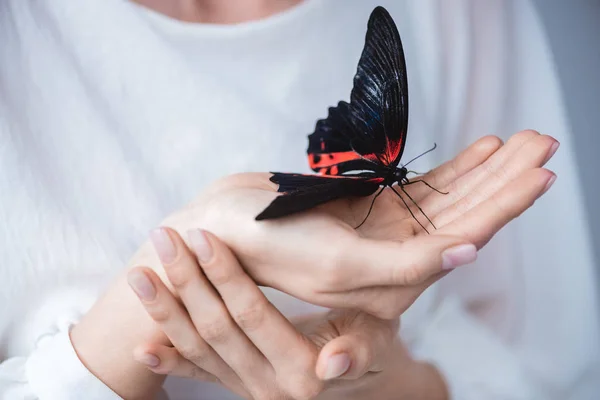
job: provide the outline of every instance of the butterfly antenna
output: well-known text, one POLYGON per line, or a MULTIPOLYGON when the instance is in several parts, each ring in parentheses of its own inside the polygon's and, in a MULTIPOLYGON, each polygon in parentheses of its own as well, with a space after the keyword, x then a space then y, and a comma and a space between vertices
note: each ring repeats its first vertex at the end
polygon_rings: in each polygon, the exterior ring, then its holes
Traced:
POLYGON ((437 144, 435 143, 434 142, 434 146, 430 149, 410 160, 410 161, 403 165, 404 168, 414 161, 423 156, 433 151, 437 148, 437 144))
POLYGON ((373 208, 375 201, 380 194, 382 193, 385 188, 386 187, 382 187, 380 191, 377 193, 373 199, 368 212, 366 216, 360 224, 356 227, 354 228, 356 229, 360 228, 366 221, 370 215, 371 212, 373 208))
POLYGON ((402 201, 406 207, 413 219, 429 234, 429 232, 423 225, 416 217, 406 202, 400 194, 392 187, 391 188, 402 201))

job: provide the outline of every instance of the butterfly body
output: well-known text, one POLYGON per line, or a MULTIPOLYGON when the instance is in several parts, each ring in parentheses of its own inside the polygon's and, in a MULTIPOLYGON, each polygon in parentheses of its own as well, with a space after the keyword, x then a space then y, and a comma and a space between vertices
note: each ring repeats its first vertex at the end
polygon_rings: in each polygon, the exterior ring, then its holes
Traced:
POLYGON ((388 186, 402 199, 413 217, 412 212, 400 194, 395 189, 395 185, 416 205, 403 186, 418 182, 425 182, 421 180, 410 182, 407 178, 408 170, 405 166, 411 163, 399 164, 405 148, 408 124, 408 86, 404 54, 398 30, 389 13, 382 7, 375 7, 369 19, 364 47, 359 61, 349 102, 340 101, 337 106, 329 108, 327 118, 317 121, 315 131, 309 136, 308 157, 309 165, 318 175, 274 173, 270 180, 279 185, 278 190, 281 194, 255 219, 260 220, 277 218, 305 210, 338 198, 370 196, 379 190, 375 198, 388 186))
POLYGON ((408 170, 404 167, 400 167, 402 168, 390 169, 385 176, 385 180, 383 181, 383 185, 391 187, 394 183, 398 183, 400 185, 404 185, 410 182, 407 177, 408 170))

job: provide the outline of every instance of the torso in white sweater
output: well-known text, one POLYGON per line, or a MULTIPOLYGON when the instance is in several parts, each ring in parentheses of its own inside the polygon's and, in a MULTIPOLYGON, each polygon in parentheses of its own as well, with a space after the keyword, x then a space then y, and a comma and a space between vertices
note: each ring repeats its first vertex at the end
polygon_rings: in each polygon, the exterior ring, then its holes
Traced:
MULTIPOLYGON (((348 97, 369 14, 376 3, 385 5, 397 21, 407 54, 411 109, 407 154, 416 154, 436 140, 441 150, 419 163, 422 171, 447 158, 479 136, 492 133, 506 137, 518 129, 535 128, 555 136, 563 145, 552 166, 560 177, 553 190, 519 221, 512 224, 483 250, 477 266, 461 270, 429 289, 403 317, 402 336, 416 356, 437 362, 458 399, 545 399, 569 387, 589 365, 597 347, 589 247, 570 138, 551 62, 538 21, 528 2, 423 2, 307 0, 287 12, 260 21, 233 26, 210 26, 178 22, 122 0, 33 2, 10 0, 0 3, 0 261, 0 371, 0 398, 103 399, 112 397, 77 361, 64 338, 65 328, 81 316, 146 237, 148 230, 219 177, 239 171, 308 171, 305 158, 306 136, 330 106, 348 97), (57 378, 44 369, 50 365, 64 368, 57 378)), ((170 379, 166 388, 173 399, 227 399, 229 395, 215 386, 170 379)), ((312 307, 270 290, 274 303, 288 313, 308 312, 312 307)))

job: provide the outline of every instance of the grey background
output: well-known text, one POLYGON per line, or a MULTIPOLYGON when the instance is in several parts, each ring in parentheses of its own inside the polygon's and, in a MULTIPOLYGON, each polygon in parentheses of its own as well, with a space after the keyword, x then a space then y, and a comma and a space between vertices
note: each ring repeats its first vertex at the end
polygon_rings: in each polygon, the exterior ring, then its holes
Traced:
POLYGON ((586 206, 592 231, 597 269, 597 276, 600 280, 600 209, 597 205, 600 200, 600 0, 535 0, 547 32, 557 65, 570 123, 575 135, 575 143, 584 190, 586 206))

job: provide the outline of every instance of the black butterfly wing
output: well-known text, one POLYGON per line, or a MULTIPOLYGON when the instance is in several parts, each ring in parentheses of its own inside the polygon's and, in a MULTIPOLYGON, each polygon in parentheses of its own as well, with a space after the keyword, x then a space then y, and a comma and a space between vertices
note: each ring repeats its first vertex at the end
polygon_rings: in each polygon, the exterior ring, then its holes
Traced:
POLYGON ((310 209, 318 205, 340 198, 352 196, 367 196, 373 194, 383 182, 383 178, 368 176, 338 177, 330 177, 315 175, 275 173, 270 180, 279 185, 278 191, 283 193, 272 201, 270 205, 257 216, 255 220, 261 220, 277 218, 310 209))
POLYGON ((336 175, 353 170, 374 170, 379 165, 393 167, 397 166, 404 150, 408 123, 408 88, 405 59, 402 45, 396 25, 387 11, 381 7, 376 7, 369 19, 364 48, 360 58, 349 103, 342 101, 335 107, 331 107, 327 118, 317 122, 315 130, 309 137, 308 157, 310 166, 314 171, 328 175, 336 175))

